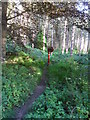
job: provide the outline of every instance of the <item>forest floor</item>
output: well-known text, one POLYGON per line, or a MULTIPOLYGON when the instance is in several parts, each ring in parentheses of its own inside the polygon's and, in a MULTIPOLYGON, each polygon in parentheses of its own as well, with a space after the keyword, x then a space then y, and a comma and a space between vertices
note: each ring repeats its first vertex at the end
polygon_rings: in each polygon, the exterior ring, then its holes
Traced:
POLYGON ((27 112, 29 109, 30 111, 31 106, 32 107, 34 101, 35 103, 35 101, 44 91, 46 87, 46 83, 48 79, 47 78, 47 65, 46 65, 43 71, 43 73, 40 84, 37 86, 32 95, 33 96, 30 96, 27 100, 24 105, 20 106, 22 107, 17 111, 15 118, 17 118, 17 120, 21 120, 27 112))
POLYGON ((13 118, 15 117, 20 120, 22 118, 28 119, 29 118, 47 118, 51 119, 60 118, 88 118, 89 113, 88 108, 88 65, 89 61, 88 58, 88 54, 83 54, 79 56, 78 54, 73 54, 72 58, 69 54, 64 54, 62 55, 59 50, 55 50, 52 55, 50 59, 50 64, 48 67, 46 64, 48 55, 47 52, 44 52, 37 49, 30 49, 27 53, 22 51, 18 52, 18 56, 9 56, 9 57, 2 66, 2 73, 3 71, 2 78, 2 112, 3 118, 13 118))
MULTIPOLYGON (((36 52, 38 53, 35 49, 35 54, 33 50, 32 53, 32 55, 27 54, 24 52, 20 52, 16 55, 11 55, 6 59, 5 63, 2 64, 2 73, 3 71, 2 78, 2 110, 2 114, 3 118, 11 118, 15 117, 16 114, 25 103, 25 102, 28 98, 28 96, 32 96, 32 95, 35 90, 35 89, 39 84, 44 86, 45 83, 43 81, 43 72, 45 64, 42 59, 37 58, 36 52), (40 80, 42 80, 42 83, 40 83, 40 80)), ((39 54, 40 55, 42 55, 41 51, 39 54)))

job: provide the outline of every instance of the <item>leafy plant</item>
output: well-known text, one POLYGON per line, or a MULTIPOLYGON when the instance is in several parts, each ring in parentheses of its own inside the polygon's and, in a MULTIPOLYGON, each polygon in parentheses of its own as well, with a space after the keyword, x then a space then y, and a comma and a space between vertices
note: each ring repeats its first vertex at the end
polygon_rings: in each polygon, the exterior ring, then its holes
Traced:
POLYGON ((27 54, 23 52, 19 52, 17 56, 12 56, 8 58, 10 59, 6 59, 8 60, 3 64, 2 69, 3 67, 2 72, 3 70, 2 79, 2 103, 3 116, 4 118, 8 118, 9 116, 9 118, 14 115, 14 107, 18 107, 22 105, 25 101, 28 96, 30 96, 37 85, 40 81, 42 73, 43 68, 44 66, 44 62, 38 59, 34 59, 27 54))
POLYGON ((7 36, 6 47, 6 52, 12 54, 13 53, 14 54, 21 51, 22 49, 17 45, 13 39, 12 40, 10 36, 7 36))
POLYGON ((31 110, 25 117, 26 118, 47 118, 52 119, 59 118, 88 118, 89 111, 88 110, 88 79, 86 75, 85 77, 85 65, 80 64, 74 60, 73 56, 72 58, 64 59, 65 60, 60 60, 60 62, 56 63, 50 65, 48 69, 48 77, 49 81, 47 84, 46 90, 45 90, 44 94, 39 97, 33 105, 32 109, 31 110))

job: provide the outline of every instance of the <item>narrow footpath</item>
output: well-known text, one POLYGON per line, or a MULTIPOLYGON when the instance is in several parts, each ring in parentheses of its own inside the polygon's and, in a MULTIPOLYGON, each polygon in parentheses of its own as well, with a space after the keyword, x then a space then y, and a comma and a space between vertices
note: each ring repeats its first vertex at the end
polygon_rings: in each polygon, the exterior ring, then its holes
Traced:
POLYGON ((40 84, 37 86, 33 93, 27 100, 23 106, 21 106, 21 107, 16 114, 15 118, 17 119, 15 120, 21 120, 32 106, 34 101, 44 92, 46 87, 46 83, 48 79, 47 78, 47 65, 46 65, 43 71, 43 73, 40 84))

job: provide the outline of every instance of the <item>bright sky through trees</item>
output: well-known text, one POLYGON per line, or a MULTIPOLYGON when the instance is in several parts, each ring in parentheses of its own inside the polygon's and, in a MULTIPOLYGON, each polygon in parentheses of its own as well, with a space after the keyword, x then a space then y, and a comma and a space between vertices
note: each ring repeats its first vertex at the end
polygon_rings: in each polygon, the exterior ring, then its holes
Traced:
POLYGON ((88 3, 83 2, 85 3, 81 2, 79 4, 78 2, 77 9, 80 11, 86 13, 88 13, 88 3))
MULTIPOLYGON (((84 0, 84 1, 83 0, 79 1, 76 7, 79 11, 86 13, 88 13, 88 4, 89 0, 85 1, 87 0, 84 0)), ((20 4, 20 0, 16 0, 13 2, 18 3, 16 4, 20 6, 18 7, 21 11, 22 10, 22 6, 20 5, 18 4, 20 4)), ((10 2, 12 1, 10 0, 9 0, 10 2)), ((59 0, 55 1, 58 2, 58 1, 59 0)), ((27 0, 27 2, 28 2, 28 1, 27 0)), ((63 1, 62 0, 62 2, 63 2, 63 1)))

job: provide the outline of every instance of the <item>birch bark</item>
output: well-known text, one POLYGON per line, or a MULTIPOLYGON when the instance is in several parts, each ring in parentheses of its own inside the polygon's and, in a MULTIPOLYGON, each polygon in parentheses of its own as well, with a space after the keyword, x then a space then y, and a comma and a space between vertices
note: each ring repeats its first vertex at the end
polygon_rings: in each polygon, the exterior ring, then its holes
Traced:
POLYGON ((66 33, 67 20, 66 18, 65 22, 64 35, 62 48, 62 54, 64 54, 65 45, 66 33))
POLYGON ((74 41, 75 30, 75 27, 74 25, 72 29, 72 33, 71 46, 71 52, 70 54, 72 57, 73 53, 74 41))

